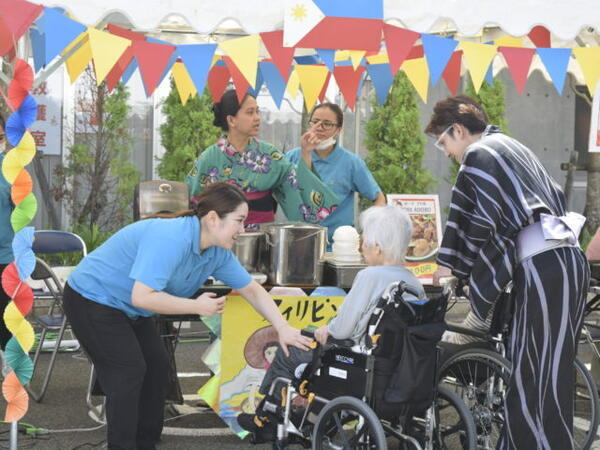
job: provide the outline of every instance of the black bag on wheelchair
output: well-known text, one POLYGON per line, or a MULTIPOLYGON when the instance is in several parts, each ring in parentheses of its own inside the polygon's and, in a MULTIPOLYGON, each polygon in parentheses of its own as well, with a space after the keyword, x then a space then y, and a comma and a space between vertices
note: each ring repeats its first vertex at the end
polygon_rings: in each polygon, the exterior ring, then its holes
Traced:
POLYGON ((378 340, 379 344, 372 353, 376 356, 375 365, 375 381, 374 391, 376 412, 382 416, 395 415, 406 411, 409 406, 412 411, 423 410, 430 406, 433 400, 437 352, 436 347, 446 327, 444 319, 448 297, 442 295, 430 298, 427 302, 421 304, 408 301, 404 298, 406 286, 399 285, 393 294, 385 301, 379 313, 374 313, 369 325, 376 323, 374 334, 379 336, 378 340))

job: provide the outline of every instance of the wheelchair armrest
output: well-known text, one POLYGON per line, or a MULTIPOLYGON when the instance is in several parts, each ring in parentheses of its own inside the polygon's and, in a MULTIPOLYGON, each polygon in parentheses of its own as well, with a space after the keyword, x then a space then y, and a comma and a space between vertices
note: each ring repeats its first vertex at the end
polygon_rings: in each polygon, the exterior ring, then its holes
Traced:
POLYGON ((447 322, 447 330, 453 332, 460 334, 476 337, 486 340, 490 340, 490 335, 487 333, 458 325, 447 322))
MULTIPOLYGON (((349 348, 354 346, 355 342, 351 339, 337 339, 329 335, 328 339, 327 344, 336 346, 341 347, 345 347, 349 348)), ((301 334, 314 340, 315 339, 314 335, 314 331, 302 329, 301 334)))

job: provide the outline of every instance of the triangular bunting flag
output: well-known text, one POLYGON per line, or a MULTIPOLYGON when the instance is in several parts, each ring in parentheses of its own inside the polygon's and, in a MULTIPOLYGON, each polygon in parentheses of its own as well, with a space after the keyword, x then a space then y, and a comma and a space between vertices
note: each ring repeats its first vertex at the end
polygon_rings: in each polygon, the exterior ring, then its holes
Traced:
POLYGON ((261 33, 259 34, 272 60, 276 66, 284 80, 287 81, 291 72, 291 67, 294 55, 295 47, 283 47, 283 30, 261 33))
POLYGON ((297 71, 294 69, 291 73, 286 86, 286 90, 287 91, 291 98, 295 100, 298 94, 300 86, 300 83, 297 71))
POLYGON ((189 75, 193 81, 197 91, 201 94, 204 92, 208 75, 213 57, 217 47, 217 44, 195 44, 191 45, 181 45, 177 46, 177 54, 181 57, 189 75))
POLYGON ((211 69, 208 76, 207 82, 210 93, 214 102, 219 102, 226 88, 231 77, 229 70, 226 65, 221 65, 215 64, 211 69))
POLYGON ((317 54, 318 54, 321 59, 322 63, 329 69, 329 71, 333 73, 334 69, 335 59, 335 55, 336 51, 332 49, 316 49, 317 54))
POLYGON ((92 54, 89 39, 86 33, 83 38, 85 41, 81 45, 65 62, 67 71, 72 85, 88 65, 92 59, 92 54))
POLYGON ((493 87, 494 85, 493 65, 494 64, 490 64, 490 66, 489 66, 484 79, 488 84, 489 86, 493 87))
POLYGON ((260 38, 258 34, 229 40, 219 44, 221 48, 225 51, 241 74, 243 75, 250 86, 256 86, 256 75, 259 56, 260 38))
POLYGON ((323 65, 296 65, 295 70, 298 76, 300 86, 302 90, 307 111, 311 111, 317 99, 329 72, 327 68, 323 65))
POLYGON ((141 40, 146 40, 146 38, 143 34, 136 32, 130 30, 122 27, 117 26, 113 24, 108 24, 107 27, 108 32, 117 36, 119 36, 132 41, 141 40))
POLYGON ((111 93, 121 79, 125 71, 129 66, 133 59, 134 55, 132 47, 130 45, 125 51, 111 70, 105 79, 107 84, 107 88, 111 93))
POLYGON ((563 88, 568 66, 572 52, 572 50, 568 48, 544 48, 538 47, 537 52, 553 82, 556 89, 559 94, 562 94, 563 88))
POLYGON ((376 96, 379 104, 383 105, 389 93, 393 80, 389 63, 383 63, 381 64, 370 64, 366 66, 367 71, 375 89, 376 96))
MULTIPOLYGON (((173 51, 167 63, 163 69, 162 73, 159 80, 158 85, 160 85, 164 79, 171 71, 173 65, 178 58, 176 51, 173 51)), ((174 46, 168 42, 154 38, 148 36, 147 41, 150 42, 170 46, 174 46)))
POLYGON ((100 85, 107 75, 119 59, 125 50, 131 45, 131 41, 90 27, 88 31, 90 46, 93 58, 97 84, 100 85))
POLYGON ((350 52, 350 59, 352 63, 352 67, 353 67, 355 71, 359 65, 360 65, 366 53, 366 51, 362 50, 353 50, 351 51, 350 52))
POLYGON ((256 85, 257 86, 252 87, 251 85, 248 89, 248 92, 256 98, 259 94, 263 84, 264 84, 264 79, 261 72, 260 71, 257 66, 256 85))
POLYGON ((361 66, 355 71, 353 67, 347 66, 336 66, 334 72, 334 77, 339 88, 346 102, 351 110, 354 111, 354 107, 356 102, 358 87, 365 68, 361 66))
POLYGON ((443 78, 449 90, 453 96, 457 94, 460 82, 461 72, 462 55, 462 51, 454 51, 442 75, 442 79, 443 78))
POLYGON ((250 85, 245 76, 241 72, 236 65, 229 56, 224 56, 223 59, 227 65, 232 80, 235 87, 238 100, 241 103, 249 89, 250 85))
POLYGON ((488 68, 497 53, 497 49, 495 45, 490 45, 464 41, 460 43, 460 47, 463 51, 464 57, 467 67, 472 79, 475 91, 478 93, 488 68))
POLYGON ((535 49, 530 48, 508 47, 499 47, 498 50, 504 57, 510 72, 515 82, 519 94, 522 94, 527 80, 532 59, 535 53, 535 49))
POLYGON ((424 58, 417 59, 413 59, 407 60, 403 63, 402 68, 411 82, 424 103, 427 103, 429 79, 429 74, 428 65, 424 58))
POLYGON ((420 34, 415 32, 388 24, 384 24, 383 29, 388 57, 392 75, 395 75, 410 52, 415 42, 420 36, 420 34))
MULTIPOLYGON (((29 32, 30 36, 32 50, 34 63, 34 70, 36 73, 40 70, 45 66, 45 48, 44 37, 37 29, 32 27, 29 32)), ((0 36, 0 40, 2 40, 2 36, 0 36)), ((39 18, 38 22, 41 20, 39 18)))
POLYGON ((501 36, 501 37, 494 40, 493 42, 496 46, 511 47, 523 47, 523 39, 519 37, 509 36, 511 35, 504 35, 506 36, 501 36))
POLYGON ((45 39, 45 64, 47 65, 71 43, 79 36, 86 31, 86 27, 64 15, 56 9, 52 8, 44 8, 44 18, 43 22, 45 39))
POLYGON ((1 34, 2 39, 0 43, 0 56, 3 56, 14 48, 15 43, 20 39, 34 21, 39 17, 43 10, 43 6, 39 5, 23 0, 0 1, 0 16, 2 20, 4 30, 1 34))
POLYGON ((192 79, 188 73, 185 66, 182 62, 176 62, 173 66, 172 71, 174 82, 178 92, 180 96, 181 101, 184 106, 189 98, 194 96, 197 92, 194 83, 192 79))
POLYGON ((458 41, 448 38, 440 37, 428 34, 424 34, 421 36, 424 52, 427 62, 431 79, 432 86, 437 84, 457 45, 458 41))
POLYGON ((318 96, 319 103, 323 103, 326 95, 330 79, 331 79, 331 72, 328 72, 326 79, 318 96))
POLYGON ((543 26, 539 25, 531 29, 531 30, 528 34, 528 36, 533 43, 537 47, 547 48, 551 47, 551 35, 549 30, 543 26))
POLYGON ((138 64, 146 93, 147 96, 150 97, 158 85, 165 68, 169 62, 173 53, 176 50, 174 46, 138 40, 132 42, 132 50, 138 64))
POLYGON ((578 47, 573 49, 573 53, 579 64, 584 76, 588 88, 591 95, 594 95, 597 81, 600 76, 600 47, 578 47))
POLYGON ((274 102, 278 109, 280 108, 283 97, 285 93, 286 83, 274 62, 259 62, 259 69, 274 102))
POLYGON ((127 68, 123 74, 121 78, 121 82, 126 85, 130 79, 133 75, 137 69, 138 67, 137 61, 133 58, 127 68))

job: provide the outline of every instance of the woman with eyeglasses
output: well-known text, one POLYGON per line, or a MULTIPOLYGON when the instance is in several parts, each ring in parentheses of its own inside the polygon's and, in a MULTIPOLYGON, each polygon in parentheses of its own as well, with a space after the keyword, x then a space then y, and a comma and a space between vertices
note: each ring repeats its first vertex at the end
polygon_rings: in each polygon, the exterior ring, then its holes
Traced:
POLYGON ((363 160, 357 155, 340 146, 337 141, 343 126, 343 112, 338 105, 331 103, 323 103, 316 106, 311 112, 308 131, 302 135, 300 147, 293 149, 286 153, 286 157, 292 162, 297 163, 308 155, 311 159, 305 163, 315 170, 327 185, 340 199, 340 203, 336 210, 323 220, 322 225, 328 227, 328 239, 331 244, 334 231, 339 227, 345 225, 354 225, 354 196, 355 192, 372 201, 375 206, 381 206, 386 204, 386 198, 363 160))
MULTIPOLYGON (((12 242, 14 234, 10 219, 14 205, 11 199, 11 186, 4 177, 1 169, 3 162, 6 146, 5 123, 4 118, 0 115, 0 277, 7 265, 14 261, 12 250, 12 242)), ((4 350, 6 345, 12 336, 10 332, 6 327, 4 320, 0 320, 0 344, 1 350, 0 354, 2 361, 2 374, 5 375, 10 370, 7 365, 4 356, 4 350)), ((11 300, 9 296, 0 285, 0 315, 3 315, 5 309, 11 300)))
POLYGON ((223 181, 234 184, 241 188, 249 201, 249 213, 245 223, 247 230, 257 229, 259 223, 274 222, 276 206, 280 204, 288 220, 319 223, 329 215, 338 206, 338 198, 319 178, 310 168, 310 157, 309 153, 295 165, 284 158, 282 153, 273 145, 257 139, 260 128, 260 112, 255 98, 247 93, 240 104, 235 89, 225 91, 218 103, 213 106, 214 124, 222 129, 224 133, 216 143, 203 151, 197 159, 192 169, 185 179, 193 198, 209 185, 217 181, 223 181))
POLYGON ((512 320, 508 356, 512 363, 512 370, 506 395, 504 427, 497 449, 573 449, 573 367, 582 320, 589 279, 589 267, 578 243, 578 236, 585 220, 583 216, 567 211, 563 192, 533 152, 517 140, 503 134, 497 126, 489 125, 486 113, 475 101, 463 94, 438 101, 425 132, 437 139, 435 145, 461 165, 453 188, 449 215, 437 261, 443 267, 434 276, 434 283, 451 273, 459 278, 468 279, 470 300, 473 312, 484 321, 495 302, 511 280, 515 306, 512 320))

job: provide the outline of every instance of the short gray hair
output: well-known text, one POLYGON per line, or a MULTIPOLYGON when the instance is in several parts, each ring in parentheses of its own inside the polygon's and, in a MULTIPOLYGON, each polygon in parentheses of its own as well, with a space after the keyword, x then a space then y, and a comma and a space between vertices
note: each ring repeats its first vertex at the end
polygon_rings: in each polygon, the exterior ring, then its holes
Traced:
POLYGON ((399 206, 387 206, 373 206, 362 212, 360 216, 360 223, 362 230, 362 235, 363 241, 369 248, 377 243, 383 252, 386 259, 395 264, 403 264, 411 238, 412 232, 412 222, 407 212, 399 206))

